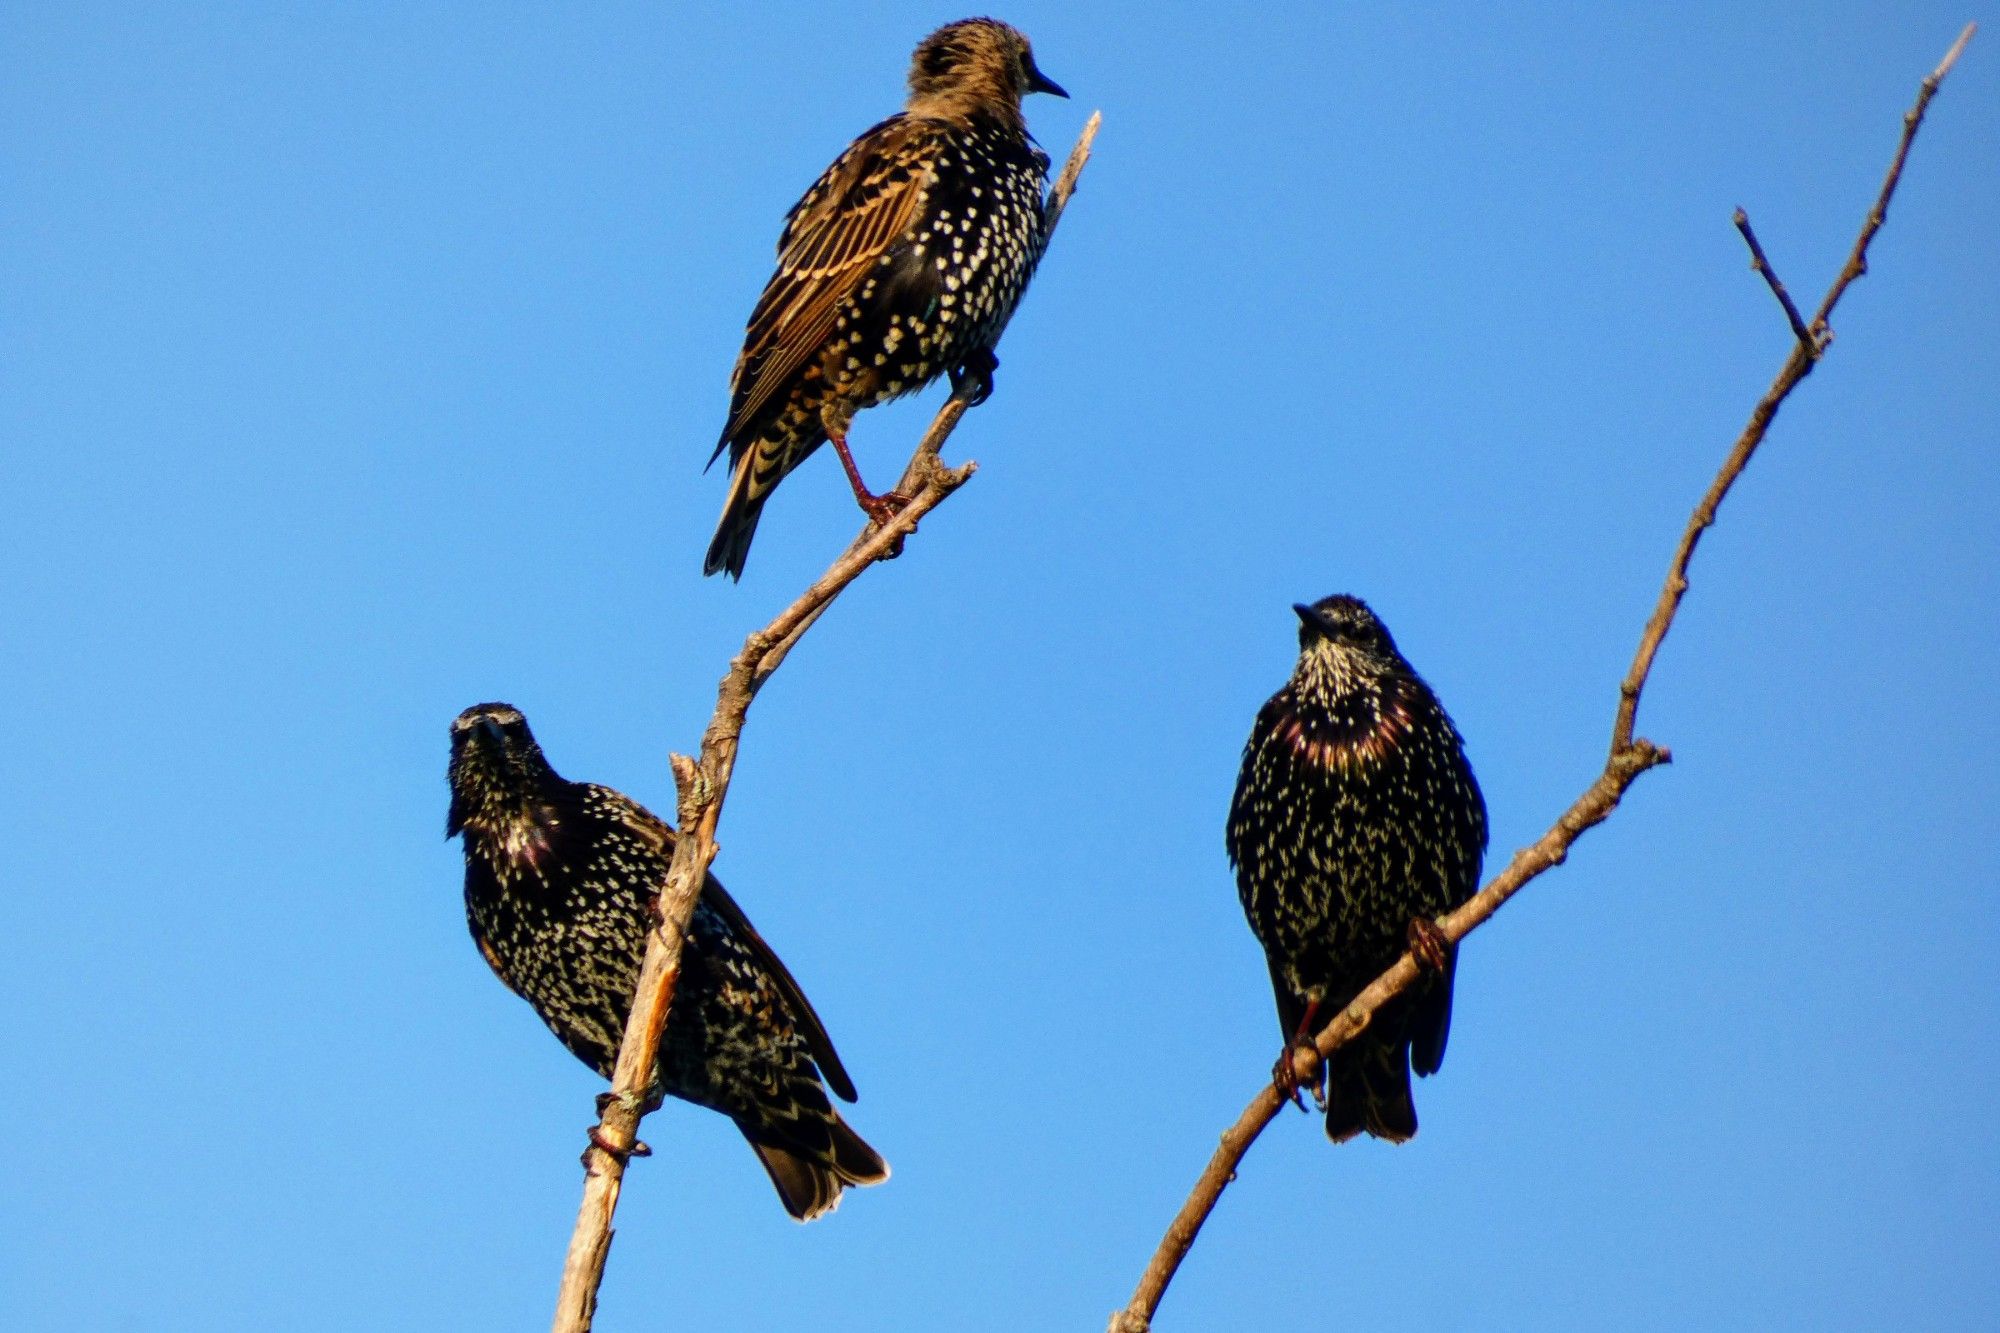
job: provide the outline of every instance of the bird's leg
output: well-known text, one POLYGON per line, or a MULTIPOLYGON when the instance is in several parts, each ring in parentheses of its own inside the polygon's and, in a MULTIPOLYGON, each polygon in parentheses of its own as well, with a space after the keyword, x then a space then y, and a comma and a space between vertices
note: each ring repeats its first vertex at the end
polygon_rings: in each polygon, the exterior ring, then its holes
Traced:
POLYGON ((860 508, 878 525, 886 525, 911 498, 895 490, 878 496, 869 491, 863 481, 847 445, 844 424, 837 427, 832 420, 825 421, 829 439, 836 450, 860 508))
MULTIPOLYGON (((1303 1015, 1290 1041, 1281 1052, 1273 1071, 1273 1081, 1282 1097, 1289 1099, 1301 1110, 1305 1109, 1295 1063, 1296 1054, 1301 1048, 1317 1050, 1313 1039, 1315 1019, 1320 1005, 1319 999, 1309 999, 1303 1015)), ((1321 1096, 1316 1085, 1313 1089, 1316 1102, 1321 1096)))
POLYGON ((1408 928, 1408 939, 1410 952, 1421 970, 1443 973, 1450 967, 1452 946, 1439 928, 1429 918, 1417 917, 1412 919, 1408 928))
POLYGON ((954 397, 963 399, 969 407, 975 407, 986 401, 994 391, 993 376, 999 365, 997 355, 989 348, 980 348, 967 357, 963 363, 949 372, 954 397))

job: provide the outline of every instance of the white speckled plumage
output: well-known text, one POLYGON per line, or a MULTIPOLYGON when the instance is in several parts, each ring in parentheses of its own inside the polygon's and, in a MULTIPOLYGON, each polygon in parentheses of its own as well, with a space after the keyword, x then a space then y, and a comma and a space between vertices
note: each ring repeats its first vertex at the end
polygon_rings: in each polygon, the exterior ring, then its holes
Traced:
MULTIPOLYGON (((1246 916, 1267 956, 1284 1035, 1291 1040, 1310 1009, 1324 1023, 1405 950, 1412 918, 1436 918, 1475 893, 1487 837, 1485 806, 1454 724, 1371 611, 1356 598, 1334 597, 1301 609, 1301 652, 1291 679, 1261 708, 1245 748, 1225 837, 1246 916)), ((1449 1030, 1453 979, 1449 970, 1379 1016, 1369 1031, 1337 1055, 1329 1071, 1328 1135, 1339 1139, 1364 1130, 1392 1140, 1416 1131, 1407 1071, 1429 1074, 1440 1064, 1449 1030)))
MULTIPOLYGON (((608 1079, 615 1064, 659 888, 664 882, 677 835, 662 820, 612 788, 564 781, 549 767, 520 713, 506 704, 485 704, 466 710, 452 726, 450 833, 464 836, 466 921, 481 953, 501 981, 524 998, 573 1055, 608 1079)), ((712 876, 690 920, 676 996, 661 1042, 656 1090, 729 1115, 750 1142, 793 1215, 806 1220, 835 1206, 845 1185, 886 1179, 887 1164, 838 1116, 826 1086, 851 1102, 855 1090, 819 1020, 786 968, 712 876)))
POLYGON ((868 129, 841 154, 790 211, 780 238, 777 268, 753 312, 732 380, 730 412, 714 456, 730 451, 733 482, 703 570, 739 576, 764 502, 779 482, 830 437, 843 435, 857 412, 919 390, 945 374, 975 377, 980 395, 990 389, 992 349, 1031 279, 1045 243, 1043 199, 1050 161, 1028 134, 1019 108, 1024 92, 1061 91, 1039 74, 1024 36, 1003 24, 982 18, 949 25, 926 38, 912 58, 911 96, 904 111, 868 129))

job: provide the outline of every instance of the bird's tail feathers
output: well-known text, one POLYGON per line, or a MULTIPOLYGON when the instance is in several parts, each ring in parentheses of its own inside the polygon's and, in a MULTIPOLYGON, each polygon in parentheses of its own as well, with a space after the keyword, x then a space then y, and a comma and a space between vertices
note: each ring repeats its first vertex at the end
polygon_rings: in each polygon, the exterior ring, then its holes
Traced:
POLYGON ((740 579, 770 487, 754 487, 755 453, 754 448, 738 461, 721 516, 707 553, 704 565, 704 576, 726 571, 732 579, 740 579))
POLYGON ((1338 1144, 1363 1132, 1394 1143, 1405 1142, 1416 1134, 1418 1125, 1410 1081, 1408 1041, 1392 1043, 1364 1043, 1358 1051, 1351 1046, 1335 1053, 1328 1070, 1325 1129, 1328 1137, 1338 1144))
POLYGON ((836 1114, 832 1114, 830 1160, 823 1160, 756 1137, 745 1127, 744 1132, 790 1215, 797 1221, 809 1221, 837 1208, 846 1185, 874 1185, 887 1179, 890 1173, 887 1163, 836 1114))
POLYGON ((774 426, 770 432, 753 438, 733 451, 731 485, 720 520, 708 551, 704 567, 705 576, 725 571, 739 580, 766 499, 782 479, 827 439, 822 431, 795 437, 774 426))

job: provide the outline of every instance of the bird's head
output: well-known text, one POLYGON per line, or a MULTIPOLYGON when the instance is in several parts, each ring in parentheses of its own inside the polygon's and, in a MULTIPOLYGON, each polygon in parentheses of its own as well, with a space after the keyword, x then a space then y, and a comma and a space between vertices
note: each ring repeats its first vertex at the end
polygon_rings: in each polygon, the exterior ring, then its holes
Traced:
POLYGON ((1293 608, 1301 623, 1299 633, 1301 652, 1323 651, 1371 654, 1392 661, 1400 657, 1386 628, 1372 610, 1361 599, 1345 594, 1335 594, 1312 604, 1295 604, 1293 608))
POLYGON ((1068 94, 1038 69, 1028 39, 1014 27, 990 18, 972 18, 949 24, 926 37, 914 51, 909 77, 910 93, 908 111, 914 115, 961 121, 982 110, 1019 121, 1021 98, 1038 91, 1066 98, 1068 94))
POLYGON ((1409 670, 1384 624, 1362 600, 1339 593, 1310 604, 1295 604, 1294 609, 1300 621, 1300 656, 1294 680, 1312 686, 1312 694, 1346 694, 1362 683, 1409 670))
POLYGON ((479 704, 465 710, 450 725, 451 758, 447 775, 453 792, 446 837, 454 836, 470 825, 487 825, 504 813, 520 809, 555 777, 521 712, 509 704, 495 702, 479 704))

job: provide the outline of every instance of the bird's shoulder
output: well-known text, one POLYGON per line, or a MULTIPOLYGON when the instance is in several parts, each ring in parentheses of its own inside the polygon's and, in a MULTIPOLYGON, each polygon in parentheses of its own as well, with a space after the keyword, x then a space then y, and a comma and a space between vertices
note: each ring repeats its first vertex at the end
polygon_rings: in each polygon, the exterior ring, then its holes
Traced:
POLYGON ((943 122, 901 115, 885 120, 862 135, 842 153, 788 213, 779 240, 777 266, 752 313, 732 380, 731 409, 716 452, 737 439, 769 404, 782 397, 794 376, 820 352, 836 326, 842 305, 861 290, 870 273, 910 236, 932 187, 936 163, 955 131, 943 122))
POLYGON ((781 268, 802 263, 817 267, 852 259, 863 246, 879 251, 901 234, 901 228, 884 237, 885 224, 911 212, 927 186, 938 159, 958 133, 950 123, 898 113, 863 132, 829 166, 787 214, 778 245, 781 268))
POLYGON ((585 829, 622 836, 653 847, 670 856, 675 838, 674 829, 638 801, 617 790, 597 784, 574 783, 555 804, 585 829))

